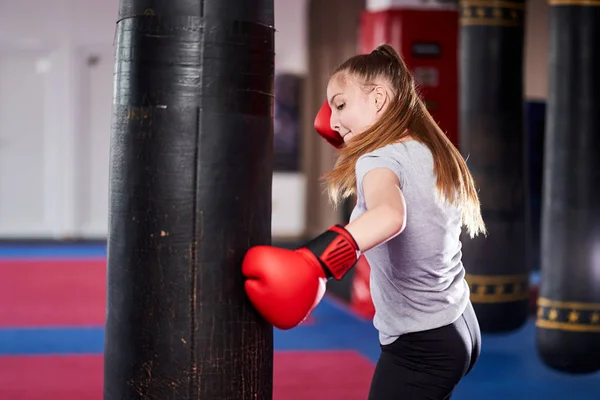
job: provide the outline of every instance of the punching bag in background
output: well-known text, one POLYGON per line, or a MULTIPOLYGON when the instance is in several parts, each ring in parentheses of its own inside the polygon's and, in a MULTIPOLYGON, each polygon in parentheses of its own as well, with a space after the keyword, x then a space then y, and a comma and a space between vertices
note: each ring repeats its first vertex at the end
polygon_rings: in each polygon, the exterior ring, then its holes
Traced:
POLYGON ((104 400, 272 399, 273 328, 261 319, 246 297, 240 268, 244 254, 250 246, 270 244, 272 163, 274 48, 273 0, 121 0, 117 28, 113 122, 111 142, 110 209, 108 244, 108 296, 104 367, 104 400))
POLYGON ((549 83, 542 223, 542 261, 540 297, 538 301, 537 330, 537 346, 544 364, 561 371, 575 373, 594 372, 600 370, 600 111, 600 8, 597 4, 584 1, 556 1, 550 0, 550 15, 549 83))
POLYGON ((526 208, 525 131, 523 115, 523 57, 525 6, 523 1, 484 2, 472 0, 460 1, 460 124, 459 147, 468 164, 478 187, 483 215, 488 231, 488 237, 481 236, 471 239, 465 235, 463 239, 463 259, 471 292, 471 298, 483 332, 505 332, 517 329, 525 323, 529 308, 529 266, 527 254, 526 208))

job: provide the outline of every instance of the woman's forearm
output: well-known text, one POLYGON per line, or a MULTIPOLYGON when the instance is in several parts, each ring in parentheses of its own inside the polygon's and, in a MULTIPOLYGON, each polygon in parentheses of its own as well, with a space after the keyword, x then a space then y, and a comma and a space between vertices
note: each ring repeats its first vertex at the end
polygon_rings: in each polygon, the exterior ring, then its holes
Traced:
POLYGON ((402 232, 406 224, 406 220, 404 210, 400 210, 396 207, 392 207, 386 204, 382 204, 365 212, 358 218, 347 225, 346 228, 356 241, 361 252, 367 251, 393 238, 402 232))

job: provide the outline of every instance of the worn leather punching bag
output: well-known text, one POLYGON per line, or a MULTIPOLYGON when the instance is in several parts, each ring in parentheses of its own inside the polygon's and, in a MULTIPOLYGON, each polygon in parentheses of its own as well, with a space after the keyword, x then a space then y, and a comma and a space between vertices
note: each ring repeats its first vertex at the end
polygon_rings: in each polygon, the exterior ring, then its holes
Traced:
POLYGON ((483 332, 503 332, 515 330, 522 326, 527 319, 529 300, 527 234, 525 152, 525 128, 523 114, 523 78, 524 0, 511 0, 499 2, 483 2, 475 0, 460 1, 460 123, 459 148, 466 159, 479 190, 483 217, 489 232, 488 237, 463 238, 463 260, 467 273, 466 279, 471 287, 471 298, 483 332))
POLYGON ((260 317, 246 297, 240 263, 249 247, 271 243, 271 193, 273 162, 273 121, 272 117, 274 62, 273 0, 121 0, 117 24, 114 103, 111 143, 107 313, 104 361, 104 400, 192 400, 203 399, 272 400, 273 328, 260 317))
POLYGON ((537 348, 544 363, 552 368, 569 373, 588 373, 600 370, 600 108, 600 3, 580 0, 550 0, 550 15, 549 83, 544 177, 541 248, 541 283, 537 319, 537 348))

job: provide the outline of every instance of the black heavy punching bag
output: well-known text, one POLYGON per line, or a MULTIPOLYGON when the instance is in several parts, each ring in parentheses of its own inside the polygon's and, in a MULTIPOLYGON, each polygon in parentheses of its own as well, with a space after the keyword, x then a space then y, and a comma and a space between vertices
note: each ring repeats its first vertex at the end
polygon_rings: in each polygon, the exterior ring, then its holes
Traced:
POLYGON ((558 370, 573 373, 600 371, 600 110, 600 3, 574 0, 550 1, 550 12, 549 83, 545 159, 541 247, 542 275, 537 320, 537 344, 539 353, 545 364, 558 370))
POLYGON ((463 239, 463 259, 471 292, 471 298, 483 332, 513 331, 523 325, 527 318, 529 297, 526 220, 525 129, 523 118, 523 77, 524 1, 485 1, 465 0, 460 2, 460 127, 459 146, 478 185, 483 216, 488 230, 488 236, 471 239, 465 235, 463 239))
POLYGON ((271 243, 272 117, 274 58, 273 0, 121 0, 117 27, 114 106, 111 143, 110 208, 108 246, 108 310, 106 326, 104 373, 104 400, 272 399, 273 328, 261 319, 246 297, 240 268, 244 254, 250 246, 271 243))

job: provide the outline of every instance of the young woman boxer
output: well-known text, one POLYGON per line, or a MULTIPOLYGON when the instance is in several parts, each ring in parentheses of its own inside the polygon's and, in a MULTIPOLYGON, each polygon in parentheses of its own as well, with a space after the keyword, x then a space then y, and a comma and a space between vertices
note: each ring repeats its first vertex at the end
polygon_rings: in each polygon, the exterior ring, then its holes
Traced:
POLYGON ((461 260, 460 234, 463 226, 471 237, 486 232, 473 179, 462 156, 434 121, 417 92, 414 79, 406 65, 392 47, 384 44, 368 55, 358 55, 343 63, 332 75, 327 88, 327 98, 331 110, 330 127, 345 141, 334 169, 325 175, 331 199, 336 204, 356 193, 357 203, 346 228, 364 254, 371 268, 371 293, 375 308, 374 326, 378 329, 382 352, 375 369, 369 399, 375 400, 400 399, 448 399, 461 379, 470 371, 479 356, 481 332, 469 298, 469 288, 464 278, 465 272, 461 260))
POLYGON ((242 264, 246 292, 251 302, 266 320, 281 329, 290 329, 302 322, 322 298, 327 278, 341 279, 363 253, 371 267, 371 293, 376 312, 374 321, 382 351, 374 372, 369 396, 369 400, 447 400, 461 379, 471 370, 479 355, 480 345, 479 326, 469 299, 470 295, 461 258, 460 234, 463 227, 471 238, 486 231, 474 182, 462 156, 434 121, 418 95, 413 77, 401 58, 390 46, 384 44, 371 53, 350 58, 332 74, 327 89, 327 101, 316 120, 327 118, 330 124, 326 129, 317 129, 321 135, 341 150, 336 165, 324 178, 334 205, 355 193, 357 202, 348 225, 332 227, 295 251, 267 246, 255 246, 248 251, 242 264))

